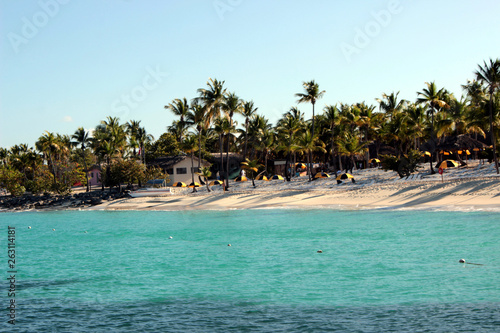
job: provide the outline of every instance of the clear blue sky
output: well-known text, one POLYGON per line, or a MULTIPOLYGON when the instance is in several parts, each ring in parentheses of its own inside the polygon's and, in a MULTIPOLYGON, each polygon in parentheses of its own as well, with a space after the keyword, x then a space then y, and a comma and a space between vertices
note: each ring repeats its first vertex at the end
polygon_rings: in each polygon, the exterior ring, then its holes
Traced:
MULTIPOLYGON (((400 97, 413 101, 426 83, 432 81, 460 96, 460 85, 472 78, 478 64, 490 58, 500 57, 500 46, 498 42, 500 1, 481 1, 459 0, 433 1, 323 1, 197 0, 188 1, 106 0, 62 0, 12 1, 2 0, 0 4, 0 148, 22 143, 32 146, 44 131, 71 134, 80 126, 91 129, 108 116, 119 116, 122 122, 138 120, 156 139, 175 118, 164 106, 176 98, 194 98, 210 77, 225 81, 225 86, 244 100, 253 100, 261 113, 274 122, 296 102, 295 93, 303 91, 301 82, 315 79, 326 93, 317 104, 317 113, 327 104, 365 102, 372 104, 385 92, 400 91, 400 97)), ((311 105, 302 104, 298 107, 310 118, 311 105)))

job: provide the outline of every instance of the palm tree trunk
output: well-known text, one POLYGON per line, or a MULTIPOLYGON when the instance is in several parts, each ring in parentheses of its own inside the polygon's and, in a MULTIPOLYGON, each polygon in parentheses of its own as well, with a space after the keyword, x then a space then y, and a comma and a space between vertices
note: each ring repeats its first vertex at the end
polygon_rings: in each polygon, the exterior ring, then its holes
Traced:
POLYGON ((496 151, 496 140, 494 131, 493 126, 493 102, 492 100, 493 96, 493 92, 494 91, 490 90, 489 111, 490 130, 492 143, 493 149, 493 154, 495 165, 495 169, 496 167, 497 174, 499 174, 499 165, 497 156, 496 151))
POLYGON ((82 155, 84 164, 86 179, 86 192, 89 192, 90 190, 88 178, 88 169, 85 157, 84 149, 82 146, 82 155))
POLYGON ((191 166, 192 164, 191 171, 192 179, 193 189, 193 193, 196 192, 197 192, 194 182, 194 171, 193 173, 194 165, 194 152, 192 148, 191 153, 191 166))
POLYGON ((220 155, 220 163, 219 178, 221 178, 223 173, 223 147, 222 132, 219 136, 220 155))
MULTIPOLYGON (((198 157, 199 157, 198 164, 198 172, 200 172, 201 168, 201 128, 199 131, 198 139, 199 143, 198 148, 199 152, 198 157)), ((200 175, 198 175, 200 183, 200 186, 203 183, 200 175)))
POLYGON ((312 171, 312 164, 310 160, 311 154, 312 153, 308 150, 306 154, 308 162, 308 173, 309 181, 312 181, 311 175, 312 171))
POLYGON ((246 119, 245 124, 245 136, 244 153, 244 159, 246 159, 247 155, 247 144, 248 140, 247 136, 248 132, 248 119, 246 119))
MULTIPOLYGON (((230 140, 230 133, 228 132, 227 142, 226 161, 226 190, 229 189, 229 158, 230 140)), ((232 114, 229 115, 230 120, 229 127, 229 131, 231 130, 232 126, 232 114)))

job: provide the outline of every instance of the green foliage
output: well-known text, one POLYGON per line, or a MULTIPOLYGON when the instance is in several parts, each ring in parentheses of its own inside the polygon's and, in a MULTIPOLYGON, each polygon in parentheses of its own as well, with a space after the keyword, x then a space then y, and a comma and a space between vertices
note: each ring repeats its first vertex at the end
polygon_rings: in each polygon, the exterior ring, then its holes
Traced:
POLYGON ((134 160, 117 160, 110 166, 109 179, 107 173, 101 174, 105 183, 106 184, 111 187, 114 186, 118 186, 123 183, 131 184, 136 183, 140 180, 144 179, 145 175, 145 166, 142 164, 134 160))
POLYGON ((421 156, 421 152, 417 150, 410 150, 407 155, 400 158, 390 155, 380 155, 382 167, 385 171, 390 170, 398 172, 398 173, 401 178, 409 176, 413 173, 418 170, 418 164, 421 156))
POLYGON ((4 188, 14 196, 18 196, 22 195, 25 191, 25 187, 20 184, 23 178, 23 174, 17 170, 6 167, 0 167, 0 187, 4 188))
POLYGON ((169 133, 164 133, 152 144, 146 144, 146 161, 150 162, 155 159, 162 156, 176 156, 180 154, 179 144, 176 138, 173 134, 169 133))
POLYGON ((53 177, 46 165, 43 165, 36 170, 35 174, 33 179, 29 179, 25 181, 25 185, 26 191, 32 192, 34 194, 49 192, 53 189, 53 177))
POLYGON ((164 179, 167 183, 171 182, 168 174, 164 173, 162 169, 158 167, 148 167, 145 171, 143 180, 146 182, 150 180, 159 179, 164 179))

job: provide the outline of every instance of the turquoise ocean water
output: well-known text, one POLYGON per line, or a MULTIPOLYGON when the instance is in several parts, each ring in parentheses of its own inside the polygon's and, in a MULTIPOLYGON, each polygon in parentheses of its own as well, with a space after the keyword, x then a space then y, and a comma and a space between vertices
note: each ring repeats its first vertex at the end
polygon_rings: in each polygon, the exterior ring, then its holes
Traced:
POLYGON ((500 214, 488 212, 391 211, 387 210, 344 211, 323 209, 277 210, 250 210, 182 212, 136 211, 69 211, 0 213, 0 236, 2 277, 0 285, 0 302, 4 311, 0 331, 11 332, 313 332, 500 332, 500 214), (16 326, 7 323, 9 310, 7 252, 8 225, 16 228, 16 326), (484 265, 459 264, 461 258, 484 265))

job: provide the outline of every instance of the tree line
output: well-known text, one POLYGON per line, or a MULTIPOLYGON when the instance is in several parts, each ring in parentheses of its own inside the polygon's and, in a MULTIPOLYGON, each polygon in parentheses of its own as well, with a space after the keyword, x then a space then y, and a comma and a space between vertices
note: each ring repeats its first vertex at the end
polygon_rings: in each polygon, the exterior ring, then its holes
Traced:
MULTIPOLYGON (((497 143, 500 116, 500 59, 490 60, 477 67, 474 80, 462 85, 464 95, 457 97, 434 82, 426 83, 413 101, 399 99, 399 92, 384 93, 373 105, 363 102, 350 104, 342 103, 327 105, 316 115, 315 105, 326 93, 315 80, 303 82, 303 91, 296 94, 297 102, 311 104, 311 117, 307 119, 304 112, 294 105, 273 124, 259 110, 253 101, 242 99, 225 87, 225 81, 209 79, 205 87, 197 90, 197 96, 189 100, 185 97, 174 99, 163 107, 178 117, 156 141, 136 119, 121 124, 119 118, 107 117, 91 133, 80 127, 71 135, 44 132, 32 148, 25 144, 16 145, 8 149, 0 148, 0 186, 17 196, 27 190, 34 193, 47 192, 67 193, 73 184, 80 182, 90 188, 86 176, 91 165, 102 166, 102 188, 143 182, 149 179, 168 176, 147 164, 159 156, 184 154, 197 155, 199 169, 201 159, 212 153, 219 153, 221 172, 228 186, 229 152, 239 152, 246 160, 246 168, 267 170, 269 159, 286 159, 285 176, 289 181, 292 162, 305 161, 310 179, 312 162, 326 163, 334 170, 342 170, 360 162, 366 165, 372 157, 378 157, 381 149, 390 148, 393 156, 415 155, 423 143, 431 141, 436 143, 449 136, 466 135, 492 145, 493 158, 498 174, 497 143), (240 125, 234 118, 238 114, 243 120, 240 125), (225 153, 226 157, 225 166, 222 159, 225 153)), ((431 151, 431 160, 435 160, 437 152, 431 151)))

